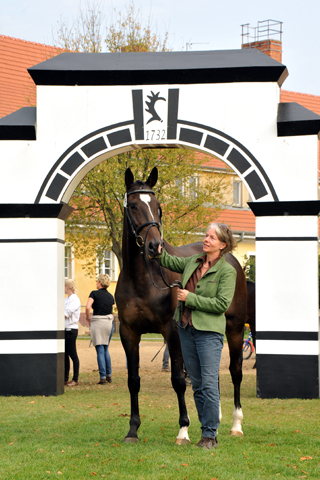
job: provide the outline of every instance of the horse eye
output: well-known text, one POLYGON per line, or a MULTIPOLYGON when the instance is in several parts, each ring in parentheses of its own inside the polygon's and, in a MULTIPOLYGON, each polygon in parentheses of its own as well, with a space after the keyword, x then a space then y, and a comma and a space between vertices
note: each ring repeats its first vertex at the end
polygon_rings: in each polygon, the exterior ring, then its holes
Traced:
POLYGON ((137 210, 137 208, 136 204, 132 203, 128 205, 131 210, 137 210))

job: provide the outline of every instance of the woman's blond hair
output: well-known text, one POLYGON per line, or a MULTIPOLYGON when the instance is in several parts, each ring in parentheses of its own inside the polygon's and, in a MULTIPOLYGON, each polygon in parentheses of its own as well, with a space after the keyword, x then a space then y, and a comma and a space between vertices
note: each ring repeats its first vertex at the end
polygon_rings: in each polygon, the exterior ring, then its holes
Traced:
POLYGON ((221 250, 221 255, 223 255, 229 252, 231 252, 236 248, 237 244, 237 243, 232 233, 232 232, 227 225, 213 222, 208 227, 208 231, 211 227, 212 228, 214 229, 217 235, 220 242, 226 243, 226 247, 225 248, 221 250))
POLYGON ((65 279, 65 284, 74 294, 76 291, 76 282, 74 280, 70 279, 65 279))
POLYGON ((97 279, 97 281, 99 281, 103 288, 108 288, 111 282, 110 276, 108 274, 104 274, 100 273, 97 279))

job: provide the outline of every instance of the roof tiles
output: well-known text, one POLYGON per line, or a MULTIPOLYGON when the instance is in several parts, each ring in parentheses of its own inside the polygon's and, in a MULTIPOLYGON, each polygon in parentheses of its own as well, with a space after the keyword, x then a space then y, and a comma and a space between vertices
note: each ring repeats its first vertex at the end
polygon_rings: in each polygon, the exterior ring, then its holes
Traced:
POLYGON ((23 107, 36 105, 36 87, 27 70, 28 68, 46 60, 61 53, 61 49, 50 46, 18 39, 2 35, 0 35, 0 118, 5 116, 23 107))

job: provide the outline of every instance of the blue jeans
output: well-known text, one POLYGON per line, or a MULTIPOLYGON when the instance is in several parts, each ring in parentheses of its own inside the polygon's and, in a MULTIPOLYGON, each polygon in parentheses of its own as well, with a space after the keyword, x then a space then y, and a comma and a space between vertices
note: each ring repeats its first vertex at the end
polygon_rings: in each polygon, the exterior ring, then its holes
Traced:
POLYGON ((219 385, 219 368, 223 343, 223 335, 217 332, 203 331, 191 328, 189 325, 184 329, 179 329, 182 352, 185 365, 192 384, 195 402, 202 431, 202 436, 215 438, 220 423, 219 418, 219 406, 220 402, 219 385))
POLYGON ((168 345, 166 342, 165 349, 163 355, 163 359, 162 368, 169 368, 169 354, 168 345))
MULTIPOLYGON (((100 375, 100 379, 106 379, 106 377, 111 377, 112 372, 111 363, 111 359, 108 348, 109 345, 100 345, 96 345, 95 347, 97 354, 97 359, 99 370, 100 375)), ((109 344, 113 333, 113 324, 112 327, 109 339, 109 344)))

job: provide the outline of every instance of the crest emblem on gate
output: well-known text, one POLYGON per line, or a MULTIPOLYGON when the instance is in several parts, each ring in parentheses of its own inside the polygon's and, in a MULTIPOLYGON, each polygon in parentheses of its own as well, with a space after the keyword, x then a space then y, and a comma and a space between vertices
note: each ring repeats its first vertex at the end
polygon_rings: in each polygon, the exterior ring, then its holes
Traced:
POLYGON ((160 92, 159 91, 156 95, 155 93, 151 91, 151 95, 147 95, 147 96, 150 101, 145 101, 146 105, 149 107, 144 110, 153 116, 148 120, 147 124, 151 123, 153 121, 158 121, 163 122, 163 121, 158 114, 155 108, 155 106, 156 102, 160 100, 165 101, 167 100, 163 97, 159 97, 160 92))

